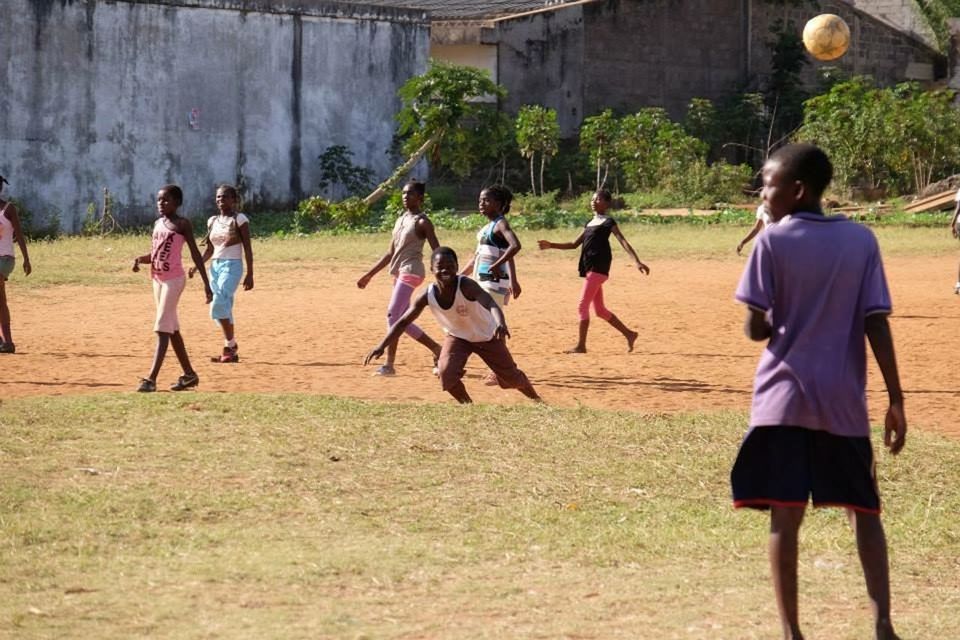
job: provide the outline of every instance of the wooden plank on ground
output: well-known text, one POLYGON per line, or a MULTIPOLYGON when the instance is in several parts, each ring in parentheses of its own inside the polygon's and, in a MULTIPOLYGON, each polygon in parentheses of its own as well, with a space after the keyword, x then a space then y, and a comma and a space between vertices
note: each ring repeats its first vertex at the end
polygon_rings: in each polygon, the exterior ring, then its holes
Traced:
POLYGON ((910 212, 924 212, 941 210, 950 208, 954 205, 956 191, 952 190, 948 190, 916 201, 905 207, 905 211, 910 212))

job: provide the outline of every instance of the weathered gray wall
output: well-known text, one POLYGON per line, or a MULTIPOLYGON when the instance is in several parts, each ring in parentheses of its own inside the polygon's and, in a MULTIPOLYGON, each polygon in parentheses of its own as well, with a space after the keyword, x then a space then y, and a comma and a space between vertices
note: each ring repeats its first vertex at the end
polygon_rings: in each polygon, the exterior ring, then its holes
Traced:
MULTIPOLYGON (((523 104, 540 104, 557 109, 563 135, 574 135, 582 119, 610 107, 624 114, 648 106, 664 107, 674 119, 682 118, 692 97, 718 99, 745 88, 758 86, 770 69, 770 27, 777 18, 792 21, 800 32, 807 19, 818 13, 831 12, 844 16, 852 30, 853 42, 849 53, 834 64, 851 73, 872 75, 885 84, 911 79, 931 79, 944 75, 943 60, 924 42, 858 10, 842 0, 821 0, 819 9, 778 7, 756 0, 606 0, 498 22, 491 39, 499 43, 499 78, 510 94, 502 107, 512 114, 523 104)), ((812 63, 804 71, 804 80, 814 84, 819 63, 812 63)))
POLYGON ((127 216, 152 217, 155 189, 170 181, 184 186, 186 212, 211 208, 215 184, 222 182, 240 183, 250 201, 267 204, 290 203, 315 190, 319 179, 318 155, 330 144, 345 144, 355 153, 354 162, 374 168, 379 176, 391 171, 388 156, 399 102, 395 92, 404 81, 425 69, 430 32, 424 13, 311 1, 203 0, 110 1, 100 0, 4 0, 4 18, 0 23, 0 145, 0 172, 12 182, 8 192, 36 214, 57 214, 66 230, 77 230, 90 202, 98 200, 104 187, 111 190, 127 216), (191 127, 191 111, 199 115, 191 127))
POLYGON ((539 104, 556 109, 562 134, 569 135, 576 130, 585 115, 583 111, 584 89, 584 32, 582 8, 577 6, 556 11, 540 13, 499 23, 496 34, 490 34, 498 44, 498 75, 500 84, 508 89, 508 95, 501 105, 508 113, 515 114, 522 105, 539 104))

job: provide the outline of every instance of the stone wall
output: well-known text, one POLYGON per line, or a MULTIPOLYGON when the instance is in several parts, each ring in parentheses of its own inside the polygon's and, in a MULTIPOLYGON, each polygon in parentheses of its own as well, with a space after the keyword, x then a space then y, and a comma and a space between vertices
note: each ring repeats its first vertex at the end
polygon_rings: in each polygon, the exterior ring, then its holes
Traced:
POLYGON ((171 181, 184 187, 186 212, 211 210, 216 183, 238 183, 251 203, 285 206, 316 190, 319 177, 318 157, 327 146, 341 144, 351 148, 356 164, 372 167, 380 177, 392 170, 387 154, 395 128, 394 115, 400 106, 396 91, 404 81, 425 70, 430 31, 425 13, 307 0, 4 0, 6 10, 0 25, 0 130, 0 172, 10 180, 9 195, 23 202, 36 217, 56 216, 65 230, 78 230, 90 202, 99 201, 103 188, 110 189, 126 221, 153 217, 156 188, 171 181))

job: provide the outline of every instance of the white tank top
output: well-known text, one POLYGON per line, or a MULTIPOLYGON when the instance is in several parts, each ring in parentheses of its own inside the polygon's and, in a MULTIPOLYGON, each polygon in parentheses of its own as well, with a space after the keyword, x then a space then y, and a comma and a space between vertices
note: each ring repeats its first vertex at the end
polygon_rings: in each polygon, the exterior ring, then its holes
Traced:
POLYGON ((492 313, 477 302, 466 299, 463 294, 460 285, 464 277, 460 276, 457 280, 457 287, 453 303, 449 309, 442 308, 436 298, 437 285, 432 283, 428 289, 428 303, 438 322, 446 334, 472 342, 487 342, 493 339, 497 326, 497 322, 492 313))
POLYGON ((14 232, 12 222, 7 218, 6 213, 8 207, 11 206, 9 202, 0 209, 0 256, 14 256, 14 247, 13 238, 14 232))

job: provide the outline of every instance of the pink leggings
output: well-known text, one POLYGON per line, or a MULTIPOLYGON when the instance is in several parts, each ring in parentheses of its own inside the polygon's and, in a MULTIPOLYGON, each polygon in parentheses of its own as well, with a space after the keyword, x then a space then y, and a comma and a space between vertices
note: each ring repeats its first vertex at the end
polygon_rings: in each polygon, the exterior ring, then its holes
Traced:
MULTIPOLYGON (((423 281, 423 277, 405 275, 394 280, 394 286, 387 312, 387 325, 388 329, 400 319, 409 307, 412 295, 417 286, 423 281)), ((418 339, 425 334, 417 324, 409 324, 404 332, 413 339, 418 339)))
POLYGON ((602 286, 608 279, 608 275, 592 272, 587 272, 582 293, 581 298, 578 304, 578 316, 581 321, 589 319, 589 308, 592 303, 596 315, 602 319, 609 320, 613 314, 604 306, 603 297, 602 286))

